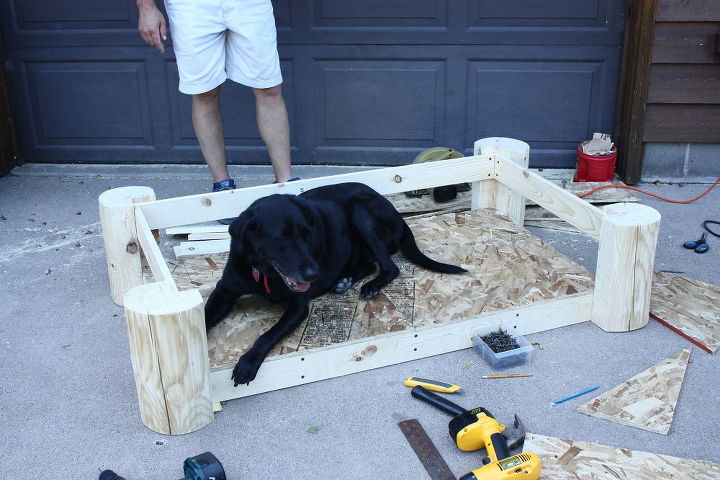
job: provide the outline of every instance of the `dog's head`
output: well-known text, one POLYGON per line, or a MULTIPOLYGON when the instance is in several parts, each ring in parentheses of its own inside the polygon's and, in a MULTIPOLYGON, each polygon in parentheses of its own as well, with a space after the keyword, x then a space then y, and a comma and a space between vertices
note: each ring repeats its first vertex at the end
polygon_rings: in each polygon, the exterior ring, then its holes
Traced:
POLYGON ((291 195, 276 194, 256 200, 230 225, 229 232, 233 240, 231 254, 243 255, 247 262, 260 273, 270 277, 280 277, 291 291, 301 293, 308 291, 314 278, 318 275, 317 249, 318 227, 314 212, 304 199, 291 195))

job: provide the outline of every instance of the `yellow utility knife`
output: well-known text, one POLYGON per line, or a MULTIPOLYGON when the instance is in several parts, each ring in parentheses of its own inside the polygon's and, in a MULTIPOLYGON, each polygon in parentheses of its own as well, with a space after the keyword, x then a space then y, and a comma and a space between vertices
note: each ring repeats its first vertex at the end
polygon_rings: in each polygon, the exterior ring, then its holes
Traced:
POLYGON ((420 377, 411 376, 404 380, 404 384, 409 387, 421 386, 426 389, 431 391, 445 393, 454 393, 460 391, 461 387, 450 383, 433 380, 420 377))

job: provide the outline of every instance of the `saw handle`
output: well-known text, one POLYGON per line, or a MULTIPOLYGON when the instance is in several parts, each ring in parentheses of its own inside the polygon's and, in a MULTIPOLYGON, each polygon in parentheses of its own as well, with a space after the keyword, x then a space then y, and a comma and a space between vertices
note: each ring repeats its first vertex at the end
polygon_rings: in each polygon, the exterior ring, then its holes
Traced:
POLYGON ((467 412, 467 410, 448 400, 430 391, 419 385, 411 388, 411 395, 435 407, 442 411, 455 417, 467 412))

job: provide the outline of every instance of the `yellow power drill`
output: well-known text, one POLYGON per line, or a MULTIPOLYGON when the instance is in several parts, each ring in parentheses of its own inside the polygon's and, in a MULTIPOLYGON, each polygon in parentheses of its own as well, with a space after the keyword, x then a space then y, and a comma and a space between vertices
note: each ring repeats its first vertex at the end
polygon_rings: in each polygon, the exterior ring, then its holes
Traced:
POLYGON ((510 455, 510 450, 522 446, 525 436, 525 429, 516 414, 512 427, 501 424, 483 407, 467 410, 419 385, 411 389, 412 396, 424 401, 453 416, 449 424, 449 432, 459 449, 465 451, 473 451, 485 448, 488 455, 482 461, 483 465, 463 476, 458 480, 536 480, 540 477, 541 465, 539 457, 532 453, 522 453, 510 455))

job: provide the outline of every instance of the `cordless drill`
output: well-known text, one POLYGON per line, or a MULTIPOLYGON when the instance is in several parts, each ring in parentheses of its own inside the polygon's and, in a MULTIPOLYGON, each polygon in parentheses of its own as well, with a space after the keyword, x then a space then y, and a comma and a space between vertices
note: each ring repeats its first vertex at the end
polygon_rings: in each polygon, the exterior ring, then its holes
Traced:
POLYGON ((532 453, 521 453, 510 456, 510 449, 522 445, 525 435, 524 427, 516 415, 513 426, 509 427, 499 423, 488 411, 481 407, 471 410, 467 410, 442 397, 431 392, 421 386, 416 386, 411 389, 412 396, 424 401, 454 417, 449 423, 449 432, 459 449, 465 451, 473 451, 485 448, 488 456, 482 459, 483 465, 463 476, 458 480, 536 480, 540 477, 541 465, 539 457, 532 453))

